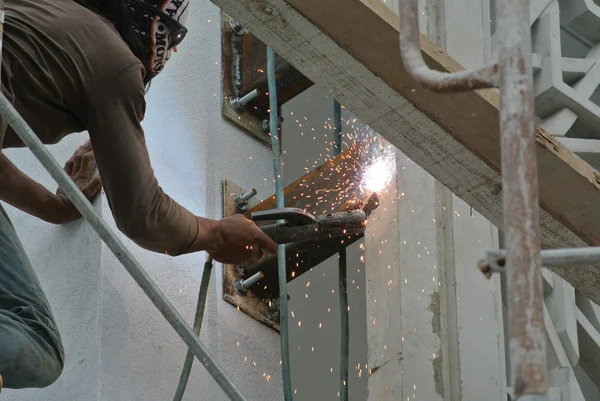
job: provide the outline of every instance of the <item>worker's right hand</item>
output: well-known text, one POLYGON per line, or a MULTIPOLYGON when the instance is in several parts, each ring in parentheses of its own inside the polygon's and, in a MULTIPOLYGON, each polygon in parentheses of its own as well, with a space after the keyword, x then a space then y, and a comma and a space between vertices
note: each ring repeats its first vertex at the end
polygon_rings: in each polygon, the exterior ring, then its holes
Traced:
POLYGON ((207 252, 217 261, 221 263, 232 264, 239 264, 244 262, 252 257, 261 258, 264 252, 275 254, 277 253, 278 245, 272 240, 252 221, 240 214, 237 214, 215 222, 211 234, 213 240, 207 252))

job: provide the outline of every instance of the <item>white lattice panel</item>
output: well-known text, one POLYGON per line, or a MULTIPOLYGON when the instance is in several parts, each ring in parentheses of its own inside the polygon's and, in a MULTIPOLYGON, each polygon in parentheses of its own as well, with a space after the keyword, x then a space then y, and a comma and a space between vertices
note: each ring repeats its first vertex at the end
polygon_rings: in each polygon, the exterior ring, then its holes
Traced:
MULTIPOLYGON (((547 269, 543 270, 545 303, 544 308, 544 317, 546 325, 547 339, 549 394, 549 401, 583 401, 600 400, 600 307, 577 293, 571 285, 547 269)), ((509 388, 509 396, 513 392, 509 388)))
POLYGON ((596 168, 600 168, 600 144, 596 143, 600 136, 600 61, 600 7, 592 0, 530 0, 530 9, 532 28, 532 42, 536 114, 539 124, 555 136, 569 148, 596 168))

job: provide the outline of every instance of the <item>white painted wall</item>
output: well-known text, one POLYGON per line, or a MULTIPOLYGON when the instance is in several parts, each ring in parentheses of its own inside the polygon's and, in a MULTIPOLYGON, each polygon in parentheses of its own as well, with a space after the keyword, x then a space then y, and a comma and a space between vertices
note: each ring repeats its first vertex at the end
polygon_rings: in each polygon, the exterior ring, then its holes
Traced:
MULTIPOLYGON (((366 400, 367 370, 378 368, 369 379, 370 400, 424 399, 463 400, 477 400, 501 391, 503 384, 494 344, 499 341, 486 335, 498 333, 496 283, 485 281, 474 268, 476 260, 495 243, 492 226, 444 189, 414 163, 399 154, 397 178, 392 188, 400 197, 387 197, 371 220, 364 267, 349 265, 349 282, 351 337, 351 365, 365 367, 364 371, 350 369, 351 400, 366 400), (435 387, 435 372, 442 372, 443 388, 435 387), (375 333, 371 326, 384 325, 393 331, 375 333), (436 365, 442 352, 444 365, 436 365), (373 289, 365 298, 365 286, 373 289), (443 296, 444 302, 432 302, 443 296), (460 359, 460 369, 453 363, 460 359)), ((174 394, 186 348, 121 266, 83 221, 55 228, 9 208, 10 214, 35 266, 55 312, 67 351, 67 367, 61 379, 49 389, 2 393, 7 401, 58 400, 168 400, 174 394)), ((270 151, 222 119, 220 109, 220 42, 219 11, 207 1, 194 2, 189 37, 150 90, 145 128, 151 157, 160 183, 171 196, 200 216, 221 217, 221 180, 228 177, 240 185, 256 188, 263 197, 273 193, 270 151)), ((335 258, 290 284, 291 308, 297 313, 291 327, 293 387, 298 389, 296 400, 337 400, 339 353, 339 314, 337 310, 337 279, 335 258), (293 323, 302 320, 302 329, 293 323)), ((250 400, 281 400, 279 336, 221 300, 221 273, 218 265, 212 278, 201 338, 250 400)), ((202 253, 175 258, 143 251, 123 237, 131 250, 175 306, 191 324, 204 260, 202 253)), ((287 183, 299 176, 325 145, 293 134, 283 139, 286 151, 284 173, 287 183)), ((328 115, 331 99, 314 89, 284 107, 284 117, 289 107, 314 119, 315 130, 328 115), (310 97, 314 104, 300 104, 310 97)), ((226 397, 196 362, 188 388, 186 400, 221 401, 226 397)), ((459 0, 443 7, 432 0, 423 16, 432 35, 459 46, 458 33, 450 41, 440 21, 451 10, 459 10, 459 0)), ((25 149, 7 153, 24 170, 54 190, 54 184, 25 149)), ((85 136, 80 134, 51 149, 64 162, 85 136)), ((482 45, 476 43, 462 63, 480 62, 482 45)), ((112 223, 105 199, 96 202, 97 209, 112 223)), ((348 258, 356 263, 359 252, 354 246, 348 258)), ((298 132, 287 121, 284 132, 298 132)), ((469 30, 468 38, 480 37, 469 30)))
MULTIPOLYGON (((477 261, 484 256, 486 250, 497 247, 497 229, 402 153, 398 152, 397 188, 398 196, 396 212, 380 217, 390 225, 385 232, 381 225, 377 225, 379 236, 398 237, 398 244, 383 244, 384 259, 378 254, 378 250, 367 247, 366 263, 367 267, 369 364, 374 371, 369 379, 369 400, 459 400, 502 399, 506 397, 501 303, 499 277, 487 281, 476 269, 477 261), (371 264, 381 264, 381 259, 392 261, 392 271, 371 264), (398 234, 392 234, 394 218, 397 222, 398 234)), ((447 50, 450 55, 467 68, 482 64, 489 54, 488 7, 478 0, 422 0, 419 12, 421 32, 447 50)), ((396 11, 397 2, 383 1, 396 11)))
MULTIPOLYGON (((298 391, 293 401, 337 401, 340 388, 340 318, 338 282, 338 257, 335 255, 290 283, 288 289, 290 297, 289 308, 295 315, 290 317, 290 330, 292 385, 298 391)), ((305 175, 307 171, 321 164, 333 155, 333 121, 333 99, 317 87, 313 87, 288 102, 281 108, 284 121, 282 126, 283 162, 283 178, 286 185, 305 175)), ((366 325, 365 266, 360 257, 364 252, 359 245, 365 242, 361 240, 349 247, 347 251, 347 280, 350 330, 349 381, 349 396, 351 400, 367 400, 367 348, 366 325)), ((342 109, 343 134, 354 133, 353 124, 346 124, 353 115, 342 109)))
MULTIPOLYGON (((99 314, 99 301, 102 296, 100 288, 101 276, 101 245, 92 229, 83 221, 77 221, 64 226, 55 227, 33 218, 8 206, 4 205, 19 235, 47 295, 62 335, 64 346, 68 353, 63 378, 50 388, 43 390, 29 390, 19 391, 3 390, 2 397, 9 401, 17 400, 24 401, 65 399, 66 400, 94 400, 99 390, 99 360, 100 342, 98 318, 99 314)), ((48 187, 52 191, 56 191, 56 184, 29 152, 20 150, 8 150, 7 154, 22 170, 48 187)), ((64 145, 51 147, 52 152, 60 161, 66 161, 77 147, 84 142, 84 136, 79 134, 66 139, 64 145)), ((97 202, 95 210, 100 211, 101 207, 97 202)))
MULTIPOLYGON (((178 381, 186 350, 182 342, 109 251, 82 220, 62 227, 53 227, 8 207, 9 212, 34 265, 54 310, 64 340, 67 356, 66 371, 56 384, 44 390, 4 391, 2 395, 6 401, 60 400, 142 400, 146 401, 171 399, 178 381)), ((187 39, 161 75, 153 84, 148 96, 147 116, 144 122, 150 154, 159 181, 167 193, 196 214, 213 218, 221 218, 221 180, 228 177, 241 184, 254 187, 264 196, 273 192, 271 160, 269 150, 221 118, 220 11, 207 1, 194 2, 187 39)), ((250 400, 281 399, 279 336, 221 300, 221 266, 216 266, 212 278, 202 334, 202 339, 250 400)), ((147 252, 126 241, 133 253, 170 300, 191 324, 205 255, 199 254, 173 258, 147 252)), ((188 387, 187 400, 223 401, 226 397, 196 362, 188 387)), ((18 166, 54 190, 55 185, 25 149, 6 152, 18 166)), ((77 135, 52 148, 63 163, 86 136, 77 135)), ((106 201, 97 200, 97 208, 107 220, 112 221, 106 201)))

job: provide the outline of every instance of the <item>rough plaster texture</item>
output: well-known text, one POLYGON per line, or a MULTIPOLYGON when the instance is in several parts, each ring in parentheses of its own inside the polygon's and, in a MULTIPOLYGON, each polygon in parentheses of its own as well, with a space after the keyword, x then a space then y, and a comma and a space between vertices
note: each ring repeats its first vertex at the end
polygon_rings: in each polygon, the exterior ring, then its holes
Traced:
MULTIPOLYGON (((380 259, 367 250, 367 307, 369 335, 369 366, 375 370, 369 379, 369 400, 478 400, 484 397, 502 398, 505 393, 500 294, 497 278, 490 281, 484 279, 474 268, 487 249, 496 247, 495 228, 484 218, 478 215, 406 156, 398 152, 397 171, 398 200, 396 210, 383 218, 391 223, 397 219, 398 244, 383 244, 383 252, 397 273, 372 268, 371 261, 380 259)), ((454 1, 422 0, 419 11, 421 32, 444 48, 463 65, 480 64, 489 52, 488 31, 486 6, 477 0, 458 0, 454 1)), ((396 2, 389 6, 397 12, 396 2)))
MULTIPOLYGON (((367 359, 366 328, 376 317, 387 315, 394 339, 370 348, 370 359, 381 353, 379 370, 370 379, 371 400, 395 399, 451 399, 451 372, 465 372, 464 382, 473 399, 499 388, 482 363, 468 364, 470 370, 460 370, 448 360, 441 365, 440 351, 466 360, 493 361, 485 342, 463 340, 460 347, 448 337, 448 326, 439 322, 451 307, 439 301, 440 260, 449 263, 465 296, 473 286, 483 293, 493 290, 470 267, 493 242, 492 227, 479 216, 470 216, 468 207, 455 200, 450 213, 445 215, 453 242, 444 242, 435 219, 443 210, 434 180, 415 164, 399 155, 398 193, 407 193, 391 206, 394 214, 377 235, 401 240, 386 245, 390 264, 397 269, 389 289, 386 281, 378 289, 391 292, 389 307, 372 307, 367 316, 365 271, 358 262, 361 252, 357 245, 349 251, 349 294, 351 334, 350 365, 365 367, 364 371, 350 369, 350 393, 353 400, 366 400, 367 359), (404 367, 404 375, 398 384, 399 371, 404 367)), ((52 227, 10 208, 11 215, 50 299, 63 335, 67 353, 67 367, 61 379, 49 389, 2 393, 7 400, 164 400, 172 397, 187 349, 110 252, 82 220, 63 227, 52 227)), ((214 218, 221 217, 221 180, 228 177, 243 186, 255 187, 263 198, 273 192, 270 151, 223 120, 220 111, 220 52, 219 11, 208 2, 195 2, 188 39, 150 90, 145 126, 149 151, 160 183, 170 195, 197 214, 214 218)), ((339 312, 337 308, 337 265, 335 257, 290 284, 291 308, 295 313, 291 328, 293 386, 298 390, 295 400, 336 401, 339 381, 339 312)), ((279 336, 221 300, 220 266, 214 268, 201 338, 250 400, 282 400, 279 360, 279 336)), ((325 141, 314 139, 326 133, 321 123, 331 116, 331 100, 314 88, 284 107, 284 175, 287 183, 297 178, 316 161, 323 161, 325 141), (286 112, 311 118, 304 131, 286 112)), ((126 243, 175 306, 191 324, 204 260, 203 253, 176 258, 145 252, 124 238, 126 243)), ((461 298, 463 314, 454 317, 455 334, 473 340, 470 333, 486 329, 495 332, 492 298, 474 298, 461 298)), ((186 400, 221 401, 226 397, 196 362, 188 388, 186 400)), ((26 150, 11 151, 8 156, 26 171, 54 189, 54 185, 26 150)), ((62 163, 85 136, 80 134, 53 148, 62 163)), ((367 249, 367 267, 375 280, 387 264, 368 255, 379 251, 372 246, 367 249)), ((427 10, 440 22, 446 10, 432 0, 427 10)), ((112 223, 106 200, 97 200, 97 209, 112 223)), ((430 29, 438 37, 443 36, 438 24, 430 23, 430 29)))
MULTIPOLYGON (((67 366, 60 380, 48 389, 3 392, 5 400, 166 400, 172 397, 179 377, 186 349, 181 341, 116 259, 83 220, 61 227, 51 226, 13 209, 8 209, 52 305, 62 333, 67 354, 67 366)), ((272 165, 269 150, 222 119, 220 109, 220 52, 219 11, 207 1, 194 4, 188 38, 149 92, 145 128, 148 147, 157 178, 167 193, 196 214, 218 219, 222 214, 221 181, 228 177, 243 186, 256 187, 261 198, 273 193, 272 165)), ((290 284, 291 308, 295 313, 291 330, 293 386, 298 390, 295 400, 336 400, 339 386, 339 316, 337 288, 337 265, 335 257, 290 284), (302 318, 302 328, 296 324, 302 318)), ((218 264, 213 272, 201 338, 249 400, 281 400, 279 336, 221 300, 221 270, 218 264)), ((144 251, 122 235, 122 239, 168 298, 191 324, 205 255, 197 254, 173 258, 144 251)), ((364 277, 357 243, 349 252, 349 281, 352 367, 366 364, 366 339, 364 277)), ((325 142, 306 137, 286 122, 285 155, 285 179, 287 184, 305 173, 306 159, 323 161, 325 142)), ((312 89, 283 108, 310 117, 317 136, 326 134, 323 124, 332 114, 332 100, 317 89, 312 89)), ((203 369, 195 363, 185 400, 222 401, 226 397, 203 369)), ((10 150, 9 157, 26 172, 52 189, 56 186, 27 150, 10 150)), ((78 133, 52 148, 59 161, 63 163, 87 135, 78 133)), ((351 368, 350 391, 354 400, 366 400, 366 373, 351 368)), ((116 230, 105 197, 95 202, 97 209, 116 230)))
MULTIPOLYGON (((43 390, 3 391, 2 397, 8 401, 67 400, 95 400, 99 389, 99 356, 100 343, 98 321, 98 309, 101 296, 100 286, 101 276, 100 262, 101 256, 101 245, 92 229, 83 221, 77 221, 64 226, 52 226, 5 205, 47 295, 63 337, 63 343, 67 352, 65 369, 62 378, 51 387, 43 390)), ((6 153, 23 171, 46 186, 53 192, 56 188, 56 184, 29 152, 25 150, 11 150, 6 153)), ((63 163, 84 140, 84 136, 80 134, 68 138, 59 146, 51 146, 52 154, 63 163)), ((100 204, 96 201, 96 210, 100 212, 100 204)))
MULTIPOLYGON (((164 400, 172 398, 180 373, 186 349, 181 341, 151 304, 111 253, 101 243, 83 220, 61 227, 53 227, 14 210, 8 209, 53 307, 64 340, 67 356, 66 371, 56 384, 44 390, 6 391, 2 395, 7 401, 50 400, 164 400)), ((196 214, 214 218, 221 217, 221 183, 223 178, 231 178, 240 184, 255 187, 265 196, 273 192, 271 162, 267 149, 222 119, 220 109, 220 45, 219 10, 208 2, 195 2, 189 22, 190 35, 149 92, 145 128, 150 155, 159 181, 167 193, 196 214)), ((250 400, 281 399, 278 335, 222 301, 220 287, 220 265, 213 272, 202 335, 203 341, 250 400)), ((131 250, 171 301, 191 324, 205 255, 199 254, 173 258, 144 251, 126 240, 131 250)), ((225 396, 202 368, 195 364, 188 388, 186 400, 223 401, 225 396)), ((54 189, 52 182, 26 150, 9 151, 9 157, 28 173, 54 189)), ((81 134, 67 139, 53 149, 62 163, 86 136, 81 134)), ((107 220, 113 221, 106 202, 98 199, 97 206, 107 220)))

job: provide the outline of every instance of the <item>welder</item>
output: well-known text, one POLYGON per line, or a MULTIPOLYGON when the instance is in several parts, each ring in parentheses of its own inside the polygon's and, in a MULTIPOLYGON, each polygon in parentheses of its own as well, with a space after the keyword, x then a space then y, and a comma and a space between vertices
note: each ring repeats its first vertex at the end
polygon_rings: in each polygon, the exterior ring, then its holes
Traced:
MULTIPOLYGON (((89 200, 94 199, 103 187, 118 229, 141 247, 154 252, 175 256, 206 250, 217 262, 238 263, 264 252, 275 253, 278 247, 251 221, 240 215, 220 220, 212 220, 194 215, 163 192, 154 175, 140 123, 144 117, 146 87, 161 71, 186 34, 185 22, 189 12, 189 0, 4 0, 5 18, 1 73, 2 92, 45 144, 54 144, 70 133, 88 131, 90 140, 77 149, 65 166, 66 171, 89 200), (95 164, 100 176, 92 175, 95 164)), ((58 329, 46 298, 32 266, 7 215, 0 205, 0 374, 5 388, 34 388, 46 387, 56 381, 63 369, 64 351, 58 329)), ((50 223, 61 224, 77 220, 81 215, 60 189, 54 194, 24 174, 0 150, 0 200, 50 223)), ((0 117, 0 148, 23 147, 22 143, 4 119, 0 117)), ((176 133, 168 132, 171 137, 176 141, 176 133)))

